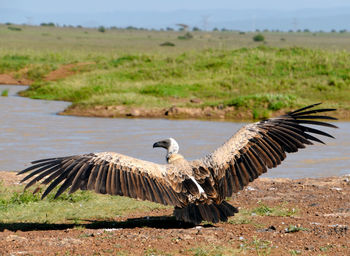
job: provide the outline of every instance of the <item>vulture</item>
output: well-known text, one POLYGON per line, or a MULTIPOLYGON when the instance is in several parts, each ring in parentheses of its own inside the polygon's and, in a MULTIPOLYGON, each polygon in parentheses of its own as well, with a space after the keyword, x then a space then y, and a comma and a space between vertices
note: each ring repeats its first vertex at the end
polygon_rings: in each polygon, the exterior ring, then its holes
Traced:
POLYGON ((315 142, 323 143, 315 134, 333 138, 330 134, 310 126, 321 126, 338 128, 324 120, 337 120, 322 113, 336 110, 329 108, 314 108, 321 103, 317 103, 280 116, 245 125, 239 131, 213 152, 198 160, 188 161, 179 152, 178 143, 172 138, 159 141, 153 144, 153 148, 161 147, 167 150, 166 159, 168 164, 159 164, 139 159, 113 152, 102 152, 44 159, 33 161, 31 166, 19 172, 18 174, 28 173, 20 182, 27 182, 25 189, 39 182, 48 186, 41 196, 45 198, 55 187, 59 187, 55 195, 55 199, 67 189, 72 193, 78 190, 91 190, 97 193, 124 196, 174 206, 174 214, 177 220, 197 225, 204 221, 215 223, 221 221, 225 222, 228 218, 238 212, 237 208, 229 204, 225 199, 232 196, 269 169, 278 166, 286 157, 286 153, 296 152, 307 145, 311 145, 315 142))

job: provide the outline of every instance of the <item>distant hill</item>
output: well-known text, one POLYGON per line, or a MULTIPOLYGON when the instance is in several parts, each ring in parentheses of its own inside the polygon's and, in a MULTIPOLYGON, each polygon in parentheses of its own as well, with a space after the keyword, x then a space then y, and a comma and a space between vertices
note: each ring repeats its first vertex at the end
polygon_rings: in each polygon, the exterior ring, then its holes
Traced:
POLYGON ((329 31, 333 29, 339 30, 344 29, 350 30, 350 7, 342 8, 318 9, 303 9, 291 11, 275 10, 270 9, 262 10, 247 9, 243 10, 226 10, 222 9, 210 10, 180 10, 168 12, 153 12, 147 11, 143 12, 137 11, 133 12, 129 11, 93 12, 73 12, 69 13, 57 12, 30 12, 26 12, 19 9, 0 9, 0 23, 11 22, 21 24, 28 24, 37 25, 43 22, 52 22, 62 25, 80 25, 88 27, 96 27, 102 25, 107 27, 112 26, 123 27, 130 26, 159 29, 169 27, 176 28, 176 24, 183 23, 203 29, 223 28, 247 31, 258 29, 276 29, 285 31, 290 30, 304 29, 329 31))

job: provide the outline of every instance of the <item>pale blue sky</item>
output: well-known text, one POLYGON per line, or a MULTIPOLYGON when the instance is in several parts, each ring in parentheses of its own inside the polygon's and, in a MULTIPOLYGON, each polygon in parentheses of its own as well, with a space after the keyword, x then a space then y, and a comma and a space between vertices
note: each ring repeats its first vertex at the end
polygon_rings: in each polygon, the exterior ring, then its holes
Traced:
POLYGON ((0 0, 0 23, 10 22, 17 24, 25 24, 38 25, 44 22, 53 22, 59 25, 80 25, 88 27, 96 27, 100 25, 123 27, 132 26, 158 29, 168 27, 176 27, 176 24, 181 23, 199 27, 203 29, 224 28, 240 30, 271 29, 287 30, 292 29, 331 30, 350 29, 350 0, 295 0, 291 1, 275 0, 247 0, 243 1, 227 0, 177 0, 173 1, 159 0, 100 0, 96 1, 70 0, 51 1, 47 0, 0 0))
POLYGON ((71 0, 50 1, 46 0, 0 0, 0 9, 11 8, 32 11, 39 11, 58 12, 62 11, 66 12, 77 11, 122 11, 128 10, 131 11, 171 11, 181 9, 201 10, 206 9, 262 9, 276 9, 291 10, 309 8, 332 8, 337 7, 350 6, 350 0, 295 0, 291 1, 275 0, 247 0, 243 1, 225 0, 177 0, 173 1, 157 0, 124 0, 120 1, 116 0, 101 0, 97 1, 71 0))

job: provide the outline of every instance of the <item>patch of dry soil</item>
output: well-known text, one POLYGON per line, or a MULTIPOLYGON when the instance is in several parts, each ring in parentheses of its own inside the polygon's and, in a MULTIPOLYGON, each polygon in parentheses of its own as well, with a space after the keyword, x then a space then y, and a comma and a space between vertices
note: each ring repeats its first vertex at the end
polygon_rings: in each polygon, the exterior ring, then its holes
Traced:
MULTIPOLYGON (((348 176, 316 179, 302 179, 298 180, 280 179, 258 179, 231 199, 230 203, 239 207, 240 211, 247 211, 263 205, 273 208, 286 209, 294 209, 298 214, 291 216, 262 216, 250 214, 244 218, 235 216, 230 218, 230 222, 213 225, 208 224, 195 227, 177 222, 171 216, 172 210, 160 210, 142 214, 136 212, 124 217, 118 217, 109 221, 89 220, 81 227, 76 227, 72 224, 4 223, 0 223, 0 255, 114 255, 118 254, 125 255, 194 255, 199 252, 214 253, 218 251, 231 256, 232 250, 238 250, 240 255, 350 255, 349 227, 350 223, 350 180, 348 176)), ((18 182, 18 178, 12 173, 0 172, 0 178, 9 184, 18 182)))
POLYGON ((85 62, 83 63, 78 63, 63 65, 61 66, 57 69, 51 72, 46 76, 44 80, 47 81, 52 81, 62 79, 69 76, 73 75, 80 72, 84 71, 87 66, 90 65, 94 64, 94 62, 85 62))
POLYGON ((15 79, 13 75, 9 74, 0 74, 0 84, 17 85, 28 85, 32 83, 33 81, 30 80, 25 78, 15 79))
MULTIPOLYGON (((57 69, 51 72, 46 76, 45 75, 44 81, 52 81, 57 80, 73 75, 77 73, 82 72, 90 65, 94 64, 94 62, 85 62, 83 63, 76 63, 64 65, 62 65, 57 69)), ((33 81, 27 78, 26 79, 27 68, 25 68, 15 73, 13 72, 5 74, 0 74, 0 84, 17 85, 29 85, 33 83, 33 81), (19 75, 21 77, 17 78, 15 78, 19 75)))

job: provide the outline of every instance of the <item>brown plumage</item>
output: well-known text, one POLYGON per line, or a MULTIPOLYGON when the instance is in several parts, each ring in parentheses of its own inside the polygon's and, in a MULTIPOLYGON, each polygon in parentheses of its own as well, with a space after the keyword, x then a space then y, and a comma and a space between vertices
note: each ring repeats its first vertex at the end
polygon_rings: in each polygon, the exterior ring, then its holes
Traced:
POLYGON ((327 133, 302 124, 307 124, 337 128, 333 125, 326 122, 314 120, 335 120, 336 118, 315 114, 336 110, 334 109, 310 109, 320 104, 315 104, 281 116, 246 125, 225 143, 212 153, 201 159, 193 161, 186 161, 182 155, 178 154, 178 145, 172 138, 155 143, 152 147, 162 147, 167 149, 167 158, 168 164, 163 165, 137 159, 113 152, 94 153, 64 157, 44 159, 32 162, 33 165, 17 174, 29 173, 21 182, 28 181, 26 188, 31 186, 40 181, 45 185, 49 185, 42 195, 42 199, 57 186, 60 185, 55 198, 69 188, 69 194, 79 189, 93 190, 97 193, 126 196, 143 200, 147 200, 175 207, 174 214, 178 220, 198 224, 204 220, 213 222, 226 221, 228 217, 239 211, 224 200, 233 195, 270 168, 277 167, 286 157, 286 153, 295 152, 307 145, 311 145, 313 141, 324 143, 310 134, 316 134, 334 138, 327 133))

